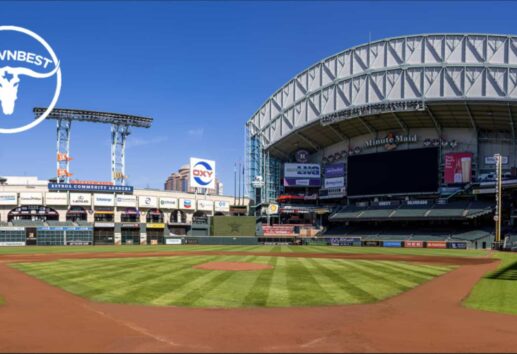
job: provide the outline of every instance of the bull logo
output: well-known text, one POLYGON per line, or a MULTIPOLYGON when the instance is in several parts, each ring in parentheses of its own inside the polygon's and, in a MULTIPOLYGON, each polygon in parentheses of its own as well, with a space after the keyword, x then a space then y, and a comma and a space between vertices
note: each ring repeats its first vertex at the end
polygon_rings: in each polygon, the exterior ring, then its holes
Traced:
POLYGON ((14 26, 0 26, 0 35, 6 35, 10 40, 1 40, 4 48, 0 52, 0 102, 3 115, 8 116, 12 116, 16 109, 17 102, 20 92, 20 84, 29 78, 36 79, 46 79, 56 76, 54 94, 44 113, 29 123, 28 124, 12 128, 6 128, 0 127, 0 133, 11 134, 25 131, 37 125, 47 118, 56 105, 60 94, 61 86, 61 72, 58 58, 53 50, 47 42, 39 35, 25 28, 14 26), (37 42, 39 48, 43 47, 46 53, 30 52, 20 48, 6 48, 8 42, 19 43, 16 38, 19 34, 28 36, 37 42), (55 66, 49 73, 50 68, 46 68, 49 64, 55 66), (34 65, 36 69, 29 68, 30 65, 34 65), (9 61, 9 66, 5 65, 9 61))
POLYGON ((18 97, 18 91, 20 80, 20 76, 24 75, 33 78, 42 79, 51 77, 56 73, 59 68, 59 66, 49 73, 38 73, 28 68, 18 67, 15 68, 7 66, 0 69, 0 98, 3 114, 8 115, 13 114, 15 107, 15 103, 18 97))

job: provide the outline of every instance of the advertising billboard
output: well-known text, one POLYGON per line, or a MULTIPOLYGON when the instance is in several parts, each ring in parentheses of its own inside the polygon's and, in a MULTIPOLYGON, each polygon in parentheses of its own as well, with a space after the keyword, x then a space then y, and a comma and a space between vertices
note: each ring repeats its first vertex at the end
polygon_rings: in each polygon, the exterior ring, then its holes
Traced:
POLYGON ((442 249, 447 248, 447 242, 443 241, 427 241, 426 244, 426 248, 435 248, 442 249))
POLYGON ((18 203, 17 193, 3 192, 1 193, 0 194, 0 205, 17 205, 18 203))
POLYGON ((43 205, 43 197, 41 193, 20 193, 19 200, 19 204, 22 205, 43 205))
POLYGON ((45 194, 45 204, 50 206, 54 205, 59 206, 64 206, 68 205, 68 197, 66 193, 56 193, 48 192, 46 193, 45 194))
POLYGON ((178 209, 178 199, 176 198, 160 197, 159 202, 159 208, 162 209, 178 209))
POLYGON ((383 247, 388 247, 395 248, 402 247, 402 242, 400 241, 383 241, 383 247))
POLYGON ((447 184, 452 184, 467 183, 471 182, 471 174, 472 160, 473 154, 468 152, 464 152, 462 153, 449 153, 445 154, 444 171, 444 182, 447 184))
POLYGON ((115 199, 114 195, 98 194, 94 194, 93 198, 94 206, 101 206, 114 207, 115 205, 115 199))
POLYGON ((87 193, 70 193, 70 205, 73 206, 91 206, 92 204, 91 195, 87 193))
POLYGON ((48 191, 64 191, 87 192, 110 193, 133 193, 133 186, 108 185, 88 184, 57 183, 48 183, 48 191))
POLYGON ((404 247, 409 248, 423 248, 424 246, 424 242, 422 241, 404 241, 404 247))
POLYGON ((136 207, 137 205, 136 196, 130 195, 116 195, 116 206, 119 207, 136 207))
POLYGON ((180 202, 179 208, 182 210, 195 210, 195 201, 191 199, 188 199, 180 198, 179 202, 180 202))
POLYGON ((439 185, 438 171, 439 167, 439 153, 437 147, 425 148, 349 156, 347 166, 347 187, 349 196, 359 196, 393 194, 430 193, 437 193, 439 185))
POLYGON ((330 164, 325 166, 324 171, 324 176, 325 178, 329 178, 344 177, 345 175, 345 171, 346 165, 343 163, 339 163, 335 164, 330 164))
POLYGON ((198 200, 197 203, 197 210, 204 211, 212 211, 214 207, 214 205, 213 201, 207 200, 198 200))
POLYGON ((325 178, 324 183, 324 187, 325 189, 334 188, 339 188, 344 187, 344 177, 334 177, 332 178, 325 178))
POLYGON ((216 166, 215 161, 197 158, 190 158, 190 186, 194 188, 202 188, 215 189, 216 166))
POLYGON ((284 186, 289 187, 321 187, 321 169, 319 164, 308 164, 288 163, 284 163, 284 186))
POLYGON ((157 197, 147 196, 139 196, 138 199, 138 206, 141 208, 157 208, 158 206, 158 199, 157 197))
POLYGON ((230 203, 226 201, 215 201, 214 204, 214 210, 217 212, 229 212, 230 208, 230 203))

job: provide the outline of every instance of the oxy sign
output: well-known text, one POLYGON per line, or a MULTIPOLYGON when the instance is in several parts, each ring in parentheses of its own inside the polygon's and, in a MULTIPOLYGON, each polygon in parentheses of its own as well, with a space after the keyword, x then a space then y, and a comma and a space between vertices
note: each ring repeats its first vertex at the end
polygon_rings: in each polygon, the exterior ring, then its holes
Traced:
POLYGON ((202 188, 215 189, 215 185, 216 169, 215 161, 197 158, 190 158, 190 186, 196 188, 202 188))

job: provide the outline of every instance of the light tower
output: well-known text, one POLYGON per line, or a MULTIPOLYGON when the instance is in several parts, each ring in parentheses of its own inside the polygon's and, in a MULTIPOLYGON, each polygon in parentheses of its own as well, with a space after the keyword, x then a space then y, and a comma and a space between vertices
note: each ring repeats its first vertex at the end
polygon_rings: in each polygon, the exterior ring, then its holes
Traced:
MULTIPOLYGON (((125 174, 125 149, 127 136, 130 134, 130 127, 149 128, 153 120, 152 118, 105 112, 98 112, 82 110, 68 109, 54 109, 47 118, 57 120, 57 176, 58 182, 63 182, 68 183, 72 175, 69 168, 71 159, 70 154, 70 141, 72 121, 79 121, 96 123, 111 124, 111 180, 116 185, 125 185, 125 180, 127 177, 125 174)), ((33 111, 37 119, 41 115, 47 110, 44 108, 34 108, 33 111)))

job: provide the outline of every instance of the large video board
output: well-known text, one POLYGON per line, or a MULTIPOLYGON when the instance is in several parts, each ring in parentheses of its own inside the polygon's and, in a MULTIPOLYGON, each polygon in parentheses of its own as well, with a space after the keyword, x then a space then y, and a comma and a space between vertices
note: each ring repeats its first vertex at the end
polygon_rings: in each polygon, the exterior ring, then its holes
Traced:
POLYGON ((396 151, 361 155, 349 156, 348 161, 347 180, 349 196, 368 195, 401 194, 437 192, 438 188, 438 171, 439 155, 438 148, 425 148, 419 149, 396 151))

